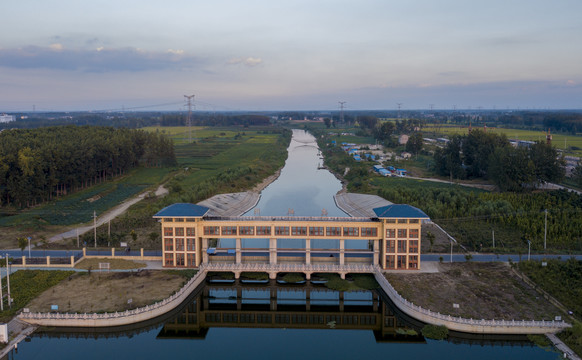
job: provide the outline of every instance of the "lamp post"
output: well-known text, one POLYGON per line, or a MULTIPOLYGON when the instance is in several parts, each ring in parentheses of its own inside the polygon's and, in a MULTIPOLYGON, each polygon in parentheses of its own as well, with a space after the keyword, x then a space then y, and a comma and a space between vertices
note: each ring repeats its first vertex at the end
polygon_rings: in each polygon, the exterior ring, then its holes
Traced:
POLYGON ((9 265, 9 257, 7 252, 6 254, 6 263, 7 281, 7 297, 8 295, 7 303, 9 307, 10 309, 11 307, 11 302, 10 283, 9 276, 10 272, 9 265))
POLYGON ((29 258, 31 258, 31 237, 29 237, 27 238, 28 242, 29 258))
POLYGON ((531 249, 531 241, 528 240, 528 261, 530 261, 531 249))

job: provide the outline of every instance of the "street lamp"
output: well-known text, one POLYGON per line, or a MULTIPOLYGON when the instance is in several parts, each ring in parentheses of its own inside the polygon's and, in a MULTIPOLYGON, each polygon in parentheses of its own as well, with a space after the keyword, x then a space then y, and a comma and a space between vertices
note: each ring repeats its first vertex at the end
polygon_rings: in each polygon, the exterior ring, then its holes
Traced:
POLYGON ((29 258, 31 258, 31 237, 26 238, 28 239, 28 246, 29 254, 29 258))
POLYGON ((531 241, 527 240, 528 242, 528 261, 530 261, 531 249, 531 241))

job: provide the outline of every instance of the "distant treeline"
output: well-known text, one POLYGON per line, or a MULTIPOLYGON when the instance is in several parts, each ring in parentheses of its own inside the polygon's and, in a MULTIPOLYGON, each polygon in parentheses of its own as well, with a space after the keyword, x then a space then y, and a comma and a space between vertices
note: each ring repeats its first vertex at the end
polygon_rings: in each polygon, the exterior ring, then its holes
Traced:
MULTIPOLYGON (((121 114, 79 113, 71 114, 57 113, 53 114, 49 113, 45 114, 31 115, 27 118, 8 123, 0 123, 0 129, 25 128, 34 128, 50 126, 75 125, 108 126, 119 128, 139 128, 149 126, 184 126, 188 125, 187 115, 180 113, 135 113, 121 114)), ((192 125, 205 126, 263 126, 270 125, 270 117, 265 115, 241 114, 217 113, 193 113, 191 119, 192 125)))
POLYGON ((172 141, 161 133, 151 133, 139 130, 117 129, 110 127, 78 126, 65 126, 23 130, 5 130, 0 133, 0 205, 15 205, 20 207, 31 206, 115 177, 140 164, 151 167, 176 165, 176 160, 172 141))

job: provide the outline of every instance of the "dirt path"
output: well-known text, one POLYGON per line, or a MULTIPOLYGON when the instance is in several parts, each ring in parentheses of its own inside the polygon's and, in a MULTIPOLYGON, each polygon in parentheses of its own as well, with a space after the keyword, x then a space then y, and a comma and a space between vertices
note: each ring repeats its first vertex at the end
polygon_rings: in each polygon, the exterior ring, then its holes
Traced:
MULTIPOLYGON (((128 208, 142 200, 151 192, 148 191, 143 193, 142 193, 135 197, 127 200, 98 216, 96 223, 98 227, 106 223, 120 215, 126 212, 128 208)), ((94 229, 94 225, 92 223, 91 225, 83 226, 58 234, 49 238, 49 242, 54 242, 74 237, 82 235, 94 229)), ((154 193, 158 198, 166 195, 170 192, 161 184, 154 193)))

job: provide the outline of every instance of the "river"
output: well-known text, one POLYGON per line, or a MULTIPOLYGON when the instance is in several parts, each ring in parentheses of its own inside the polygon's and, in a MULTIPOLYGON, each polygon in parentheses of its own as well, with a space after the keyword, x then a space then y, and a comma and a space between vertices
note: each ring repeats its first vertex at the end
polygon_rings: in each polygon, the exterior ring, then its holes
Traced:
MULTIPOLYGON (((425 340, 419 332, 422 325, 412 319, 398 316, 398 312, 382 294, 369 291, 341 293, 316 284, 307 286, 283 285, 272 282, 265 284, 241 284, 206 284, 200 288, 176 311, 165 318, 123 329, 46 329, 38 331, 8 356, 14 359, 156 359, 179 358, 222 359, 379 359, 383 358, 480 359, 499 359, 526 358, 530 360, 558 358, 557 354, 537 347, 522 336, 509 336, 486 337, 468 334, 452 334, 448 341, 425 340)), ((346 216, 335 206, 333 195, 342 188, 340 182, 327 170, 317 170, 321 162, 314 137, 300 130, 294 130, 288 158, 279 178, 264 190, 257 207, 262 215, 287 215, 292 208, 295 215, 319 216, 325 208, 329 216, 346 216)))

